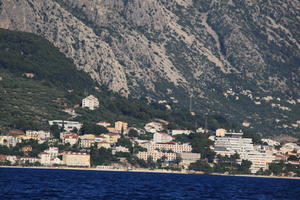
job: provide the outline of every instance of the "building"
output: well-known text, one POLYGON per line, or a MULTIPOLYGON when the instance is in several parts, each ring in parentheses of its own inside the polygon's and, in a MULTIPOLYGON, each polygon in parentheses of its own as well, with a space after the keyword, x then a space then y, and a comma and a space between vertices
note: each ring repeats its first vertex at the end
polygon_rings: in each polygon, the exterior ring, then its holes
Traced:
POLYGON ((106 142, 102 141, 104 142, 99 142, 97 143, 97 147, 98 149, 102 148, 106 148, 107 149, 111 148, 111 147, 110 143, 106 142))
POLYGON ((51 155, 49 153, 43 152, 39 154, 41 164, 45 166, 50 166, 51 164, 51 155))
POLYGON ((62 140, 64 144, 67 144, 68 143, 72 146, 78 143, 79 136, 78 136, 74 134, 68 134, 70 135, 65 135, 62 140))
POLYGON ((166 153, 155 151, 149 151, 147 152, 139 152, 137 155, 138 158, 147 161, 147 160, 150 156, 153 160, 153 161, 157 161, 159 159, 163 159, 161 158, 165 157, 165 161, 174 161, 176 158, 177 154, 175 153, 166 153))
POLYGON ((78 122, 74 121, 70 121, 58 120, 51 120, 53 121, 49 121, 49 125, 51 126, 56 124, 60 128, 64 128, 65 131, 70 132, 74 129, 80 130, 82 126, 82 124, 78 122))
POLYGON ((140 145, 145 148, 149 151, 159 150, 160 151, 168 151, 170 150, 176 153, 189 152, 193 151, 192 150, 192 146, 189 144, 188 143, 184 144, 178 144, 174 142, 171 142, 167 143, 147 143, 140 145))
POLYGON ((172 136, 183 134, 188 135, 193 132, 190 130, 183 130, 175 129, 177 130, 172 130, 171 132, 172 136))
POLYGON ((252 162, 252 164, 250 168, 251 172, 252 173, 256 173, 260 168, 264 169, 264 170, 268 168, 268 164, 272 162, 276 158, 272 155, 272 151, 267 151, 256 148, 256 151, 255 149, 251 138, 243 138, 243 133, 240 132, 236 133, 232 132, 234 133, 225 133, 225 136, 221 137, 220 136, 215 138, 215 144, 214 151, 218 154, 222 155, 223 156, 227 155, 228 156, 233 155, 237 152, 240 156, 240 160, 248 160, 252 162))
POLYGON ((30 164, 34 164, 40 162, 40 159, 39 158, 31 157, 20 157, 18 160, 19 164, 23 165, 21 164, 28 164, 26 163, 30 164))
POLYGON ((117 121, 116 123, 115 121, 115 130, 119 132, 117 133, 122 133, 122 130, 125 135, 127 132, 128 127, 128 123, 126 122, 121 121, 117 121))
POLYGON ((185 169, 187 169, 191 163, 193 163, 199 160, 200 160, 201 156, 201 154, 200 153, 196 153, 182 152, 184 153, 179 153, 178 156, 182 158, 182 160, 181 165, 184 166, 185 169))
POLYGON ((226 130, 221 128, 222 129, 217 129, 216 132, 216 136, 219 137, 224 137, 227 132, 226 130))
POLYGON ((247 151, 253 151, 254 149, 253 145, 252 140, 251 138, 242 138, 243 134, 244 133, 226 133, 224 137, 216 137, 215 140, 214 151, 218 154, 222 155, 223 156, 228 155, 228 156, 236 154, 234 153, 239 153, 239 154, 243 153, 247 151))
POLYGON ((262 142, 265 143, 266 143, 270 146, 279 146, 280 144, 281 143, 274 140, 268 139, 262 139, 262 142))
POLYGON ((76 152, 64 152, 63 155, 63 164, 67 166, 76 167, 90 167, 90 155, 86 153, 76 152))
POLYGON ((144 129, 147 131, 145 132, 155 133, 163 130, 164 129, 162 123, 156 122, 149 122, 151 123, 147 123, 144 127, 144 129))
POLYGON ((107 134, 103 134, 100 136, 102 136, 106 139, 102 140, 111 144, 117 143, 118 139, 121 137, 120 134, 116 133, 109 133, 107 134))
POLYGON ((107 128, 107 127, 111 126, 111 123, 105 121, 101 121, 97 123, 97 125, 102 126, 107 128))
POLYGON ((48 131, 38 130, 40 131, 29 130, 27 131, 26 132, 26 136, 31 137, 31 139, 38 140, 46 140, 51 138, 51 133, 48 131))
POLYGON ((62 164, 61 160, 58 157, 59 153, 59 149, 56 147, 50 147, 50 148, 39 154, 40 161, 42 165, 47 166, 58 165, 62 164))
POLYGON ((173 140, 172 136, 171 136, 166 133, 161 132, 158 132, 154 133, 153 137, 153 141, 156 143, 164 143, 169 142, 173 140))
POLYGON ((268 154, 267 152, 261 151, 251 151, 244 153, 240 154, 241 161, 242 160, 248 160, 252 162, 252 164, 250 168, 251 173, 255 173, 259 170, 261 169, 265 170, 268 169, 270 162, 271 164, 274 159, 275 161, 275 156, 271 155, 273 154, 268 154))
POLYGON ((90 140, 92 139, 81 139, 80 142, 80 147, 83 148, 87 148, 87 149, 92 147, 93 145, 94 147, 95 141, 94 139, 90 140))
POLYGON ((3 145, 9 147, 15 147, 17 144, 22 142, 22 139, 18 137, 10 136, 0 136, 0 145, 3 145))
POLYGON ((82 100, 82 106, 83 108, 87 108, 91 110, 94 110, 99 107, 99 102, 98 98, 94 97, 96 96, 91 95, 87 97, 82 100))
POLYGON ((128 148, 121 146, 116 146, 112 151, 113 155, 114 154, 117 152, 129 153, 130 152, 128 148))

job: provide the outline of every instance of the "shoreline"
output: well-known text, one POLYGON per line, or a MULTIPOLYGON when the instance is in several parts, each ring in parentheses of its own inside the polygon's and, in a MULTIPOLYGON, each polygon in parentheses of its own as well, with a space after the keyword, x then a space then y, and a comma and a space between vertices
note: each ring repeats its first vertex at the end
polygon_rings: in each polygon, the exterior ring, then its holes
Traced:
POLYGON ((196 175, 207 175, 220 176, 239 177, 260 178, 264 178, 283 179, 300 180, 300 177, 276 176, 272 176, 256 175, 234 174, 230 174, 214 173, 207 174, 203 172, 192 172, 184 170, 180 171, 176 171, 159 169, 152 170, 148 169, 134 169, 130 170, 124 169, 109 169, 93 168, 63 167, 47 167, 37 166, 39 167, 31 166, 0 166, 0 170, 2 168, 23 169, 32 169, 59 170, 73 170, 88 171, 92 171, 113 172, 123 172, 144 173, 154 173, 171 174, 175 174, 196 175))

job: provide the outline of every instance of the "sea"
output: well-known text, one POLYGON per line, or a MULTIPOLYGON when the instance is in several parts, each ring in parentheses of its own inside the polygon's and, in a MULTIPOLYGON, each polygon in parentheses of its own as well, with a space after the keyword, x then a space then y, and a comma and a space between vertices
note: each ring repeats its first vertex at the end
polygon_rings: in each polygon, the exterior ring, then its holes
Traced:
POLYGON ((179 199, 204 200, 228 200, 232 199, 237 200, 249 199, 258 200, 300 200, 300 180, 290 179, 266 178, 227 176, 203 175, 179 174, 148 173, 128 172, 112 172, 77 170, 43 169, 25 169, 0 168, 0 200, 19 199, 82 199, 103 200, 114 199, 118 200, 123 199, 133 200, 137 199, 150 200, 179 199))

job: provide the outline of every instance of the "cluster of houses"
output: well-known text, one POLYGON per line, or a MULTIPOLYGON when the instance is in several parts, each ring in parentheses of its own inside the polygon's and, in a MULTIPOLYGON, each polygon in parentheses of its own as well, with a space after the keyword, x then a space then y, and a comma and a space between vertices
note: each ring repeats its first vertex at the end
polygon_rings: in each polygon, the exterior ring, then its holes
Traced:
MULTIPOLYGON (((167 165, 180 161, 180 167, 187 169, 191 163, 201 159, 200 153, 193 153, 191 143, 179 143, 175 141, 175 136, 183 134, 188 135, 194 131, 188 130, 170 130, 166 131, 165 126, 169 123, 158 119, 154 121, 147 123, 143 128, 129 127, 127 122, 119 121, 112 123, 101 121, 95 124, 106 128, 109 132, 98 135, 92 133, 81 135, 77 134, 84 124, 75 121, 55 120, 49 121, 49 126, 56 125, 63 130, 60 134, 59 139, 55 139, 49 131, 40 130, 40 131, 27 130, 25 134, 7 135, 0 135, 0 144, 9 147, 13 147, 25 140, 35 140, 41 144, 47 141, 50 147, 42 152, 36 157, 30 157, 28 152, 32 151, 32 147, 26 146, 22 148, 25 156, 19 157, 15 155, 0 155, 0 162, 4 161, 8 161, 12 164, 19 165, 26 163, 39 163, 45 166, 63 165, 73 167, 90 167, 90 156, 89 152, 91 147, 111 149, 113 153, 121 152, 130 153, 129 149, 123 146, 117 146, 118 141, 122 135, 127 137, 130 129, 136 130, 138 134, 152 133, 153 137, 148 140, 143 140, 136 138, 130 138, 133 144, 141 146, 144 150, 136 153, 137 158, 147 161, 150 159, 154 161, 160 161, 167 165), (82 152, 77 152, 63 151, 53 144, 66 145, 79 147, 82 152)), ((294 143, 287 143, 281 146, 279 142, 269 139, 263 139, 264 145, 255 145, 251 138, 245 138, 241 132, 228 131, 224 129, 217 129, 215 135, 208 138, 215 143, 210 147, 216 154, 224 156, 230 156, 238 153, 240 156, 239 163, 243 160, 248 160, 252 162, 250 170, 254 173, 261 169, 268 169, 269 164, 274 161, 282 160, 287 163, 300 165, 299 161, 295 160, 289 160, 289 157, 293 155, 298 158, 300 157, 300 146, 294 143)), ((87 108, 93 110, 99 107, 99 100, 95 97, 91 95, 82 100, 82 106, 87 108)), ((201 134, 206 134, 207 130, 200 128, 195 131, 201 134)), ((216 158, 214 162, 219 162, 216 158)))
POLYGON ((300 157, 300 147, 295 143, 287 143, 282 146, 281 147, 279 142, 269 139, 262 139, 263 145, 254 145, 251 138, 244 138, 242 132, 228 132, 224 129, 218 129, 215 136, 211 136, 210 139, 214 141, 214 146, 211 148, 218 154, 224 156, 230 156, 239 153, 240 157, 239 161, 248 160, 252 162, 251 169, 250 167, 251 173, 255 173, 261 169, 265 170, 268 169, 270 163, 282 160, 287 163, 299 165, 300 163, 299 161, 292 161, 287 159, 292 155, 295 155, 296 157, 300 157), (281 148, 275 148, 279 147, 281 148))

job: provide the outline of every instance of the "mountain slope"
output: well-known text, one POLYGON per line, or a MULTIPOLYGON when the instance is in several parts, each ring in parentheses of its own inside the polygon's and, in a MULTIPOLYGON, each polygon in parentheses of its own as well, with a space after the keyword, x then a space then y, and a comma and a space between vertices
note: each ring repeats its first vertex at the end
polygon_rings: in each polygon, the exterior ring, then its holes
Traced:
POLYGON ((72 59, 78 68, 88 72, 93 79, 115 91, 129 93, 134 97, 148 97, 152 99, 163 99, 174 101, 169 97, 175 97, 181 105, 188 107, 190 101, 188 97, 192 96, 192 111, 223 114, 241 124, 244 120, 251 122, 250 128, 265 133, 281 133, 298 134, 299 130, 294 123, 299 119, 300 74, 299 21, 300 3, 296 0, 275 1, 269 0, 244 1, 230 0, 221 1, 209 0, 146 0, 57 0, 53 1, 31 0, 18 1, 14 0, 2 0, 0 27, 36 33, 46 38, 56 46, 68 57, 72 59))

